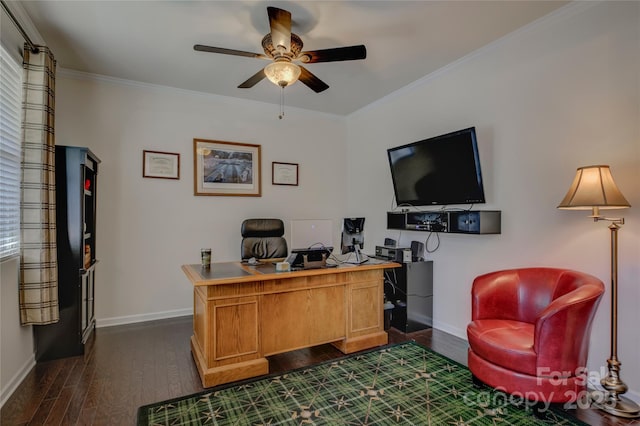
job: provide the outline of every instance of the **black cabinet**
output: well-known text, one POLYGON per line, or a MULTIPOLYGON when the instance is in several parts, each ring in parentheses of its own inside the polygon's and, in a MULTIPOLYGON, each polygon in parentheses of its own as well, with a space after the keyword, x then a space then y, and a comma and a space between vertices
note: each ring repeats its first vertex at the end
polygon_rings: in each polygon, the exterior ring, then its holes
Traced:
POLYGON ((496 234, 501 232, 501 211, 452 211, 449 215, 449 232, 454 233, 483 234, 496 234))
POLYGON ((95 306, 94 301, 95 287, 96 243, 96 196, 98 168, 100 161, 89 149, 81 147, 56 146, 56 206, 58 278, 58 297, 60 313, 60 319, 58 323, 42 326, 34 326, 36 350, 36 360, 41 361, 83 354, 95 328, 95 306))
POLYGON ((433 261, 421 261, 419 262, 403 263, 401 268, 385 269, 385 284, 384 289, 386 300, 391 302, 394 306, 391 312, 390 326, 404 332, 411 332, 433 327, 433 261))

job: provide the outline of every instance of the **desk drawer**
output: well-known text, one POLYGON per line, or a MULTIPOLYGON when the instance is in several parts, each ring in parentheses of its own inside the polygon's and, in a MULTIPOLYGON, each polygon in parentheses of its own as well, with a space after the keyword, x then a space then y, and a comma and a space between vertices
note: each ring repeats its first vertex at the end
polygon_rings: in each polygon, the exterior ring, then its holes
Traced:
POLYGON ((260 294, 262 290, 262 282, 249 282, 247 283, 213 285, 207 286, 207 296, 208 300, 212 300, 231 297, 252 296, 260 294))
POLYGON ((322 275, 316 275, 301 277, 295 277, 272 280, 264 281, 262 290, 264 294, 286 291, 293 291, 327 286, 340 285, 344 284, 345 274, 326 274, 322 275))
POLYGON ((375 282, 383 280, 383 270, 354 270, 343 274, 346 275, 343 279, 347 282, 352 283, 375 282))

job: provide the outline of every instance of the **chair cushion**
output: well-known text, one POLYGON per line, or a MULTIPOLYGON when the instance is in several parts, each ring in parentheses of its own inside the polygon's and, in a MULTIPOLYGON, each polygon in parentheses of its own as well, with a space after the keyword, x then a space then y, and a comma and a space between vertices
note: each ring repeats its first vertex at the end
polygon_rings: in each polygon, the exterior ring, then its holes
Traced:
POLYGON ((510 320, 485 319, 472 321, 467 328, 467 332, 470 348, 479 356, 492 363, 510 370, 536 376, 537 356, 533 349, 534 339, 534 324, 510 320))
POLYGON ((288 250, 286 240, 281 237, 267 237, 261 238, 247 237, 242 240, 241 249, 241 259, 248 259, 254 257, 258 259, 262 259, 283 258, 287 256, 287 252, 288 250))
POLYGON ((570 377, 561 380, 535 376, 512 371, 487 361, 469 349, 468 358, 468 367, 475 377, 487 385, 518 397, 533 401, 539 401, 547 403, 554 403, 575 402, 578 398, 583 401, 587 379, 585 375, 570 377))

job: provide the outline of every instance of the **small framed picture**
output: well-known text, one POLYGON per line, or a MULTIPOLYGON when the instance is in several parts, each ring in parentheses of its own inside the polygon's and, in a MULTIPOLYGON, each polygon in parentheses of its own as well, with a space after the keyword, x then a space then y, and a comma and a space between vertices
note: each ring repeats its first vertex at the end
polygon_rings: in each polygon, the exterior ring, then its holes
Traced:
POLYGON ((163 152, 157 151, 143 150, 143 177, 148 178, 179 179, 180 177, 180 154, 176 153, 163 152))
POLYGON ((261 145, 212 140, 194 139, 194 195, 199 196, 207 195, 214 196, 261 196, 261 180, 260 157, 261 145))
POLYGON ((298 164, 292 163, 272 162, 272 185, 283 185, 298 186, 298 164))

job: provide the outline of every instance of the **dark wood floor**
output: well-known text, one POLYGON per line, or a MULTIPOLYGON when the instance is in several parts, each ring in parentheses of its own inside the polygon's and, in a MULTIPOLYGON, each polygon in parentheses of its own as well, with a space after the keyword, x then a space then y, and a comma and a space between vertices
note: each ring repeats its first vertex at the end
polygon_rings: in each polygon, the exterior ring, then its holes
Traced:
MULTIPOLYGON (((139 406, 203 390, 189 350, 189 339, 192 333, 191 316, 145 323, 98 329, 93 347, 86 356, 69 358, 37 364, 24 381, 6 403, 0 413, 0 424, 4 426, 15 425, 59 424, 100 425, 135 425, 136 411, 139 406)), ((466 365, 466 341, 445 333, 431 329, 406 335, 393 329, 389 333, 391 343, 413 339, 456 361, 466 365)), ((278 355, 269 358, 270 372, 280 372, 343 356, 338 350, 328 344, 278 355)), ((640 425, 640 421, 635 422, 601 415, 598 410, 577 410, 576 417, 592 425, 640 425)))

